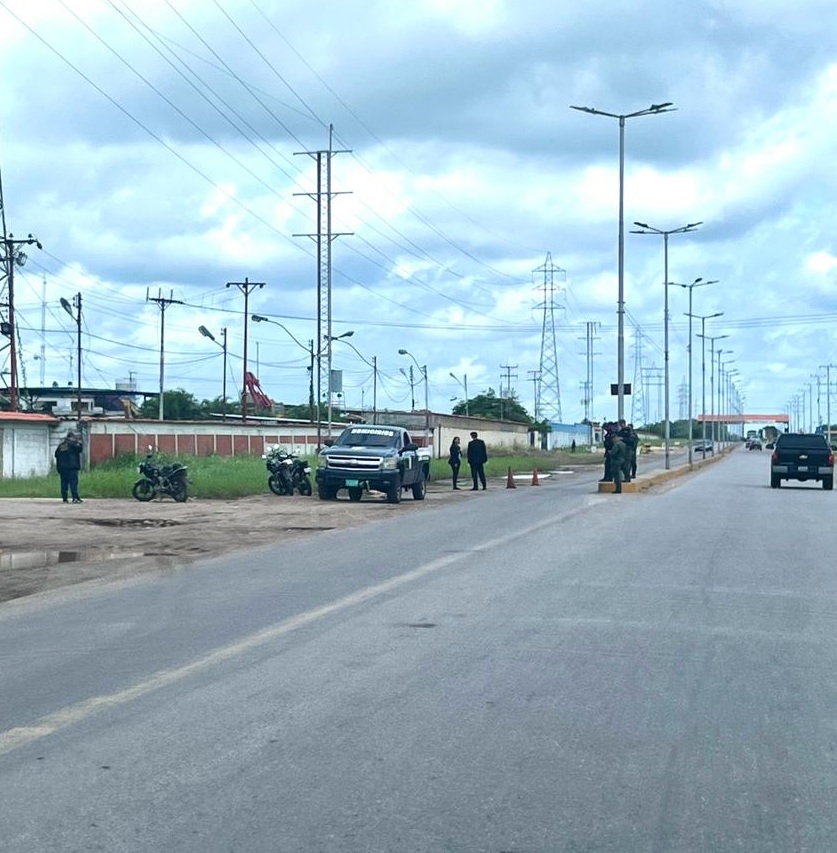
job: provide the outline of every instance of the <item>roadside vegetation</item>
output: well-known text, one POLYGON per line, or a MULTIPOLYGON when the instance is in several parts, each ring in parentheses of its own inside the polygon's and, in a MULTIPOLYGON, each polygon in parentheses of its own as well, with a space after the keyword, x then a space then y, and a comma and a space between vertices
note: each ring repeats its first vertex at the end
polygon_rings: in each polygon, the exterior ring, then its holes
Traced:
MULTIPOLYGON (((181 456, 176 459, 188 467, 190 497, 205 499, 232 499, 268 493, 267 476, 264 460, 257 456, 224 457, 214 456, 189 457, 181 456)), ((517 451, 512 455, 492 455, 485 467, 487 476, 491 478, 506 476, 509 468, 516 474, 530 473, 536 468, 541 474, 568 465, 600 464, 602 455, 579 449, 574 453, 567 451, 517 451)), ((142 457, 126 454, 93 467, 89 472, 83 471, 80 478, 81 498, 131 498, 131 487, 139 477, 137 469, 142 457)), ((59 495, 58 474, 45 477, 5 479, 0 486, 0 496, 8 498, 53 498, 59 495)), ((431 461, 431 482, 449 482, 451 474, 445 457, 431 461)), ((470 476, 467 463, 463 462, 459 479, 468 481, 470 476)), ((163 464, 174 460, 160 453, 156 459, 163 464)), ((309 457, 313 481, 317 458, 309 457)))

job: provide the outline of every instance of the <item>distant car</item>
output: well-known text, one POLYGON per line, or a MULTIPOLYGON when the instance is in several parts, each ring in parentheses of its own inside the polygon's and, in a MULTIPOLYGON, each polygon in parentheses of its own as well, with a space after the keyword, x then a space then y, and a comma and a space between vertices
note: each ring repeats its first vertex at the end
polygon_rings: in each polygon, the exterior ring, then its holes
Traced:
POLYGON ((712 452, 714 448, 714 445, 712 441, 708 441, 704 442, 700 441, 693 446, 693 452, 712 452))
POLYGON ((764 448, 772 450, 776 447, 775 446, 774 442, 770 442, 766 444, 764 448))
POLYGON ((746 446, 748 450, 762 450, 762 442, 758 439, 748 439, 746 446))

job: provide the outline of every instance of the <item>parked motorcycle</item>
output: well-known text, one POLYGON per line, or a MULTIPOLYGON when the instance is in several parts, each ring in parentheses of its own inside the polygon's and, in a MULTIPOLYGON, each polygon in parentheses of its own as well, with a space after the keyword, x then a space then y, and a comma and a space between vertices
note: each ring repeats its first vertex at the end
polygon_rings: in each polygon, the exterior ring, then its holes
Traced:
POLYGON ((177 502, 186 502, 188 495, 187 467, 178 462, 160 465, 154 459, 154 452, 150 449, 144 461, 140 463, 138 470, 142 476, 134 485, 132 491, 133 497, 142 502, 147 502, 159 496, 167 495, 171 497, 177 502))
POLYGON ((263 454, 268 472, 268 488, 275 494, 282 496, 292 496, 295 491, 304 496, 310 496, 312 492, 312 486, 310 478, 311 469, 306 461, 280 447, 274 447, 263 454))

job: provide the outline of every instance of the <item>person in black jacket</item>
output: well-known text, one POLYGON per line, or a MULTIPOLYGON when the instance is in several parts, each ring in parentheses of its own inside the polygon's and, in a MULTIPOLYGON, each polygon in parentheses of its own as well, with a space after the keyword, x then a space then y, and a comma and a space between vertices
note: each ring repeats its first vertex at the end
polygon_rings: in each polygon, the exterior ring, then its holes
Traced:
POLYGON ((467 447, 467 459, 471 472, 473 482, 473 486, 471 490, 478 490, 478 480, 484 491, 486 488, 486 477, 484 471, 484 465, 488 460, 487 449, 484 441, 478 438, 478 433, 474 431, 470 433, 471 439, 467 447))
POLYGON ((449 456, 448 463, 452 470, 453 490, 460 490, 457 484, 462 458, 462 451, 459 436, 455 436, 452 441, 449 451, 449 456))
POLYGON ((75 432, 69 431, 66 438, 58 445, 55 452, 56 468, 60 476, 62 502, 68 503, 68 495, 72 495, 72 503, 76 504, 82 502, 78 492, 79 473, 81 466, 82 443, 75 432))

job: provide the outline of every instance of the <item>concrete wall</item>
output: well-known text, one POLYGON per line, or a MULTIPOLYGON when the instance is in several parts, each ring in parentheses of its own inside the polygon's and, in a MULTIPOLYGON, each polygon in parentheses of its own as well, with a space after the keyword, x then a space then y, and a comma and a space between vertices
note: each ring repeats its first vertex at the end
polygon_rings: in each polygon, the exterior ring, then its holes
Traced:
POLYGON ((22 478, 45 475, 49 473, 52 460, 50 441, 50 425, 4 424, 0 431, 0 475, 4 478, 22 478))
MULTIPOLYGON (((80 431, 84 447, 82 462, 84 469, 123 454, 145 455, 150 446, 161 452, 173 455, 217 456, 262 455, 268 445, 279 444, 301 455, 314 456, 317 450, 317 426, 306 422, 266 423, 161 421, 144 419, 93 419, 84 421, 80 431)), ((0 477, 44 476, 54 470, 54 450, 76 424, 74 420, 40 424, 0 423, 0 477)), ((470 431, 476 430, 487 445, 489 453, 530 447, 529 428, 524 424, 431 413, 428 443, 435 457, 446 458, 454 435, 460 436, 463 448, 467 446, 470 431)), ((423 413, 388 413, 386 419, 379 417, 379 422, 405 427, 417 444, 424 445, 425 417, 423 413)), ((347 424, 332 424, 332 437, 336 438, 347 424)), ((327 425, 321 425, 321 436, 324 441, 328 433, 327 425)))

